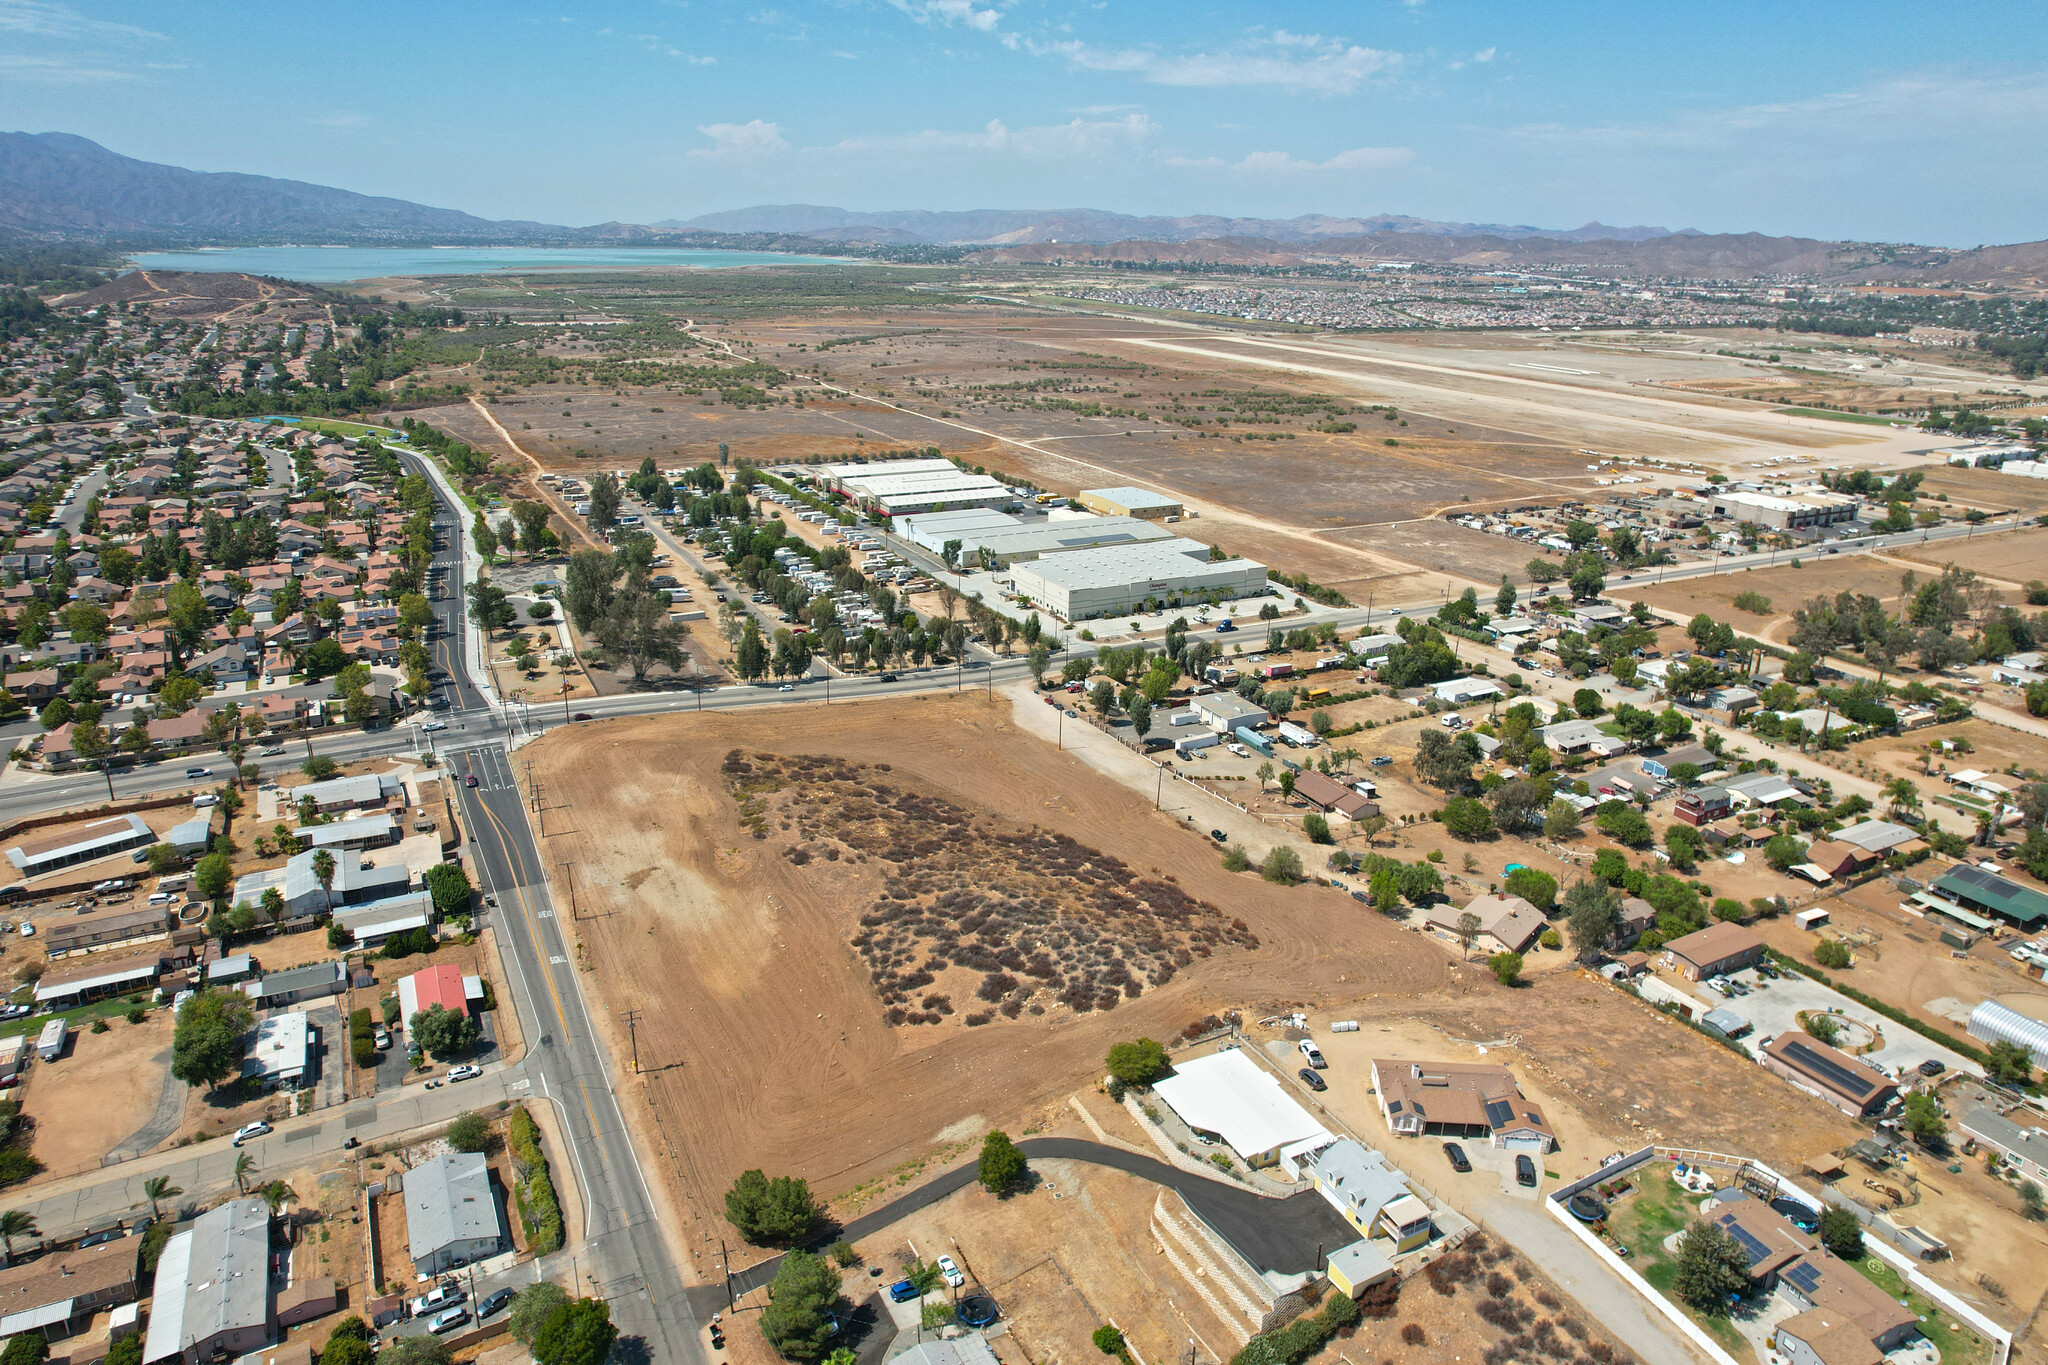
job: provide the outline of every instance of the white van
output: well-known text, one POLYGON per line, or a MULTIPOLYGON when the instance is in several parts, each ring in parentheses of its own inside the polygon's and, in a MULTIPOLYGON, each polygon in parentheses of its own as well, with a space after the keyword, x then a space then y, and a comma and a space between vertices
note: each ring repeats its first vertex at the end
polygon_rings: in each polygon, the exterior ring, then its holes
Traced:
POLYGON ((217 794, 211 793, 203 793, 192 798, 192 806, 196 808, 210 807, 218 804, 219 798, 217 794))

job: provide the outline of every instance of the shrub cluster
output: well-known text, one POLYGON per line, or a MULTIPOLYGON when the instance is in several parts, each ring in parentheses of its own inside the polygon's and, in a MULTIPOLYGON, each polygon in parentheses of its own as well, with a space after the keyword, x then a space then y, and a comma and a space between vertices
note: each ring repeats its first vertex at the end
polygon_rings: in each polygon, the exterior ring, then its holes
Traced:
POLYGON ((1342 1293, 1330 1294, 1321 1311, 1298 1317, 1284 1326, 1255 1336, 1232 1358, 1231 1365, 1294 1365, 1315 1355, 1342 1329, 1355 1325, 1363 1315, 1359 1305, 1342 1293))
POLYGON ((536 1256, 545 1256, 560 1249, 564 1239, 563 1218, 536 1124, 524 1108, 514 1110, 508 1126, 508 1142, 516 1172, 515 1196, 527 1236, 529 1250, 536 1256))
POLYGON ((374 1067, 379 1059, 375 1045, 371 1011, 367 1008, 359 1008, 351 1012, 348 1020, 351 1051, 355 1063, 362 1068, 374 1067))

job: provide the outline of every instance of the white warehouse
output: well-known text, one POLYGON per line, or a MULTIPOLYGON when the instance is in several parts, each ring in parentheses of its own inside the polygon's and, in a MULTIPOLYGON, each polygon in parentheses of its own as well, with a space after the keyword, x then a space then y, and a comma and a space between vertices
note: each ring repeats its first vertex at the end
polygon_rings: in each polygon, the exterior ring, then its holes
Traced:
POLYGON ((1169 607, 1206 602, 1220 602, 1267 592, 1267 566, 1246 559, 1208 560, 1206 546, 1180 539, 1109 546, 1044 556, 1011 569, 1015 590, 1036 606, 1067 622, 1125 613, 1153 600, 1169 607))

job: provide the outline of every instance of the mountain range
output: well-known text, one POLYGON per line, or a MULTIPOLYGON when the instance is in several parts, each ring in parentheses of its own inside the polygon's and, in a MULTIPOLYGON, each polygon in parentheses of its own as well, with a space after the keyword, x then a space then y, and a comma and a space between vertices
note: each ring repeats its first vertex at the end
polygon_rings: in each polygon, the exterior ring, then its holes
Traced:
POLYGON ((1448 237, 1489 236, 1512 240, 1528 238, 1575 242, 1598 240, 1639 241, 1673 235, 1698 235, 1689 229, 1677 234, 1660 227, 1612 227, 1595 222, 1576 229, 1557 230, 1521 225, 1455 223, 1384 214, 1365 218, 1304 215, 1285 220, 1212 216, 1142 217, 1092 209, 857 212, 815 205, 768 205, 653 223, 655 228, 730 233, 768 232, 809 236, 818 240, 893 245, 986 245, 1106 243, 1128 240, 1181 242, 1248 236, 1286 244, 1396 232, 1448 237))
POLYGON ((1250 218, 1215 216, 1145 217, 1093 209, 858 212, 817 205, 768 205, 641 225, 611 222, 579 227, 480 218, 467 213, 297 181, 237 173, 202 172, 129 158, 71 133, 0 133, 0 241, 96 240, 159 245, 250 245, 317 242, 374 245, 697 245, 802 252, 828 248, 907 259, 962 259, 995 263, 1104 260, 1286 265, 1326 262, 1410 260, 1484 266, 1574 266, 1617 273, 1723 279, 1795 274, 1843 282, 1983 281, 2035 291, 2048 287, 2048 242, 2024 243, 1969 251, 1590 223, 1567 231, 1520 225, 1445 222, 1398 215, 1250 218))

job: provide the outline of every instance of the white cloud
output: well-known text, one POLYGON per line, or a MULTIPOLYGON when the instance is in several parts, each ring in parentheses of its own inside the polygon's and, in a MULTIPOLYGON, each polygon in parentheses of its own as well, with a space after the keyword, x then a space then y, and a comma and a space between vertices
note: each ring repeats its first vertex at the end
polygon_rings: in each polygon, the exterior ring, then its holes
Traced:
POLYGON ((1492 61, 1497 53, 1497 48, 1492 45, 1472 54, 1471 60, 1477 63, 1487 63, 1492 61))
POLYGON ((23 54, 0 53, 0 73, 14 79, 51 84, 85 84, 136 79, 136 72, 59 57, 41 57, 23 54))
POLYGON ((1252 152, 1233 164, 1218 158, 1167 158, 1167 166, 1262 176, 1284 176, 1326 173, 1358 173, 1389 169, 1413 160, 1415 153, 1406 147, 1362 147, 1341 152, 1321 162, 1302 159, 1281 151, 1252 152))
POLYGON ((722 123, 700 126, 699 131, 713 141, 713 147, 693 149, 688 155, 700 158, 743 159, 767 157, 789 150, 780 125, 755 118, 744 124, 722 123))
POLYGON ((1001 18, 1001 10, 989 5, 978 6, 971 0, 889 0, 891 6, 923 25, 963 26, 984 33, 995 33, 1001 18))
POLYGON ((1349 95, 1368 82, 1391 75, 1401 64, 1400 54, 1318 36, 1294 35, 1283 31, 1231 51, 1170 54, 1147 48, 1106 49, 1075 40, 1029 45, 1036 55, 1062 57, 1077 70, 1133 75, 1152 84, 1197 88, 1268 87, 1319 95, 1349 95))
POLYGON ((131 25, 88 18, 65 5, 42 0, 0 0, 0 32, 72 41, 83 40, 127 40, 166 41, 163 34, 131 25))
POLYGON ((1747 153, 1760 147, 1803 154, 1813 150, 1849 151, 1896 149, 1902 140, 1918 143, 1951 139, 1980 144, 2013 136, 2033 137, 2048 114, 2048 76, 2040 72, 1994 77, 1944 71, 1905 75, 1870 85, 1797 100, 1688 112, 1660 123, 1572 126, 1546 123, 1510 130, 1511 135, 1527 141, 1605 146, 1614 149, 1747 153))
POLYGON ((1012 129, 999 120, 992 120, 981 129, 963 131, 927 129, 912 134, 856 136, 816 150, 838 156, 966 155, 985 156, 1012 156, 1037 160, 1078 159, 1134 149, 1153 139, 1159 131, 1158 125, 1141 112, 1113 120, 1094 121, 1077 118, 1063 124, 1012 129))

